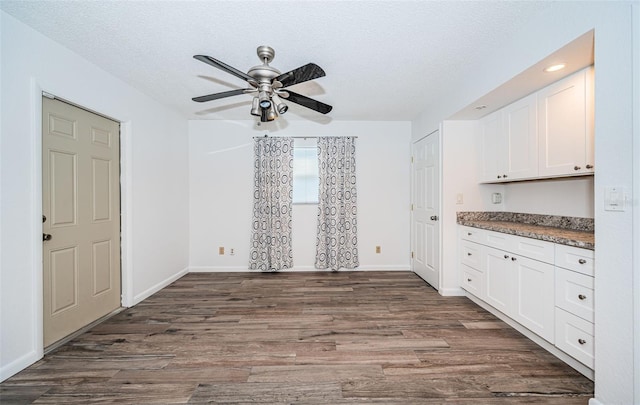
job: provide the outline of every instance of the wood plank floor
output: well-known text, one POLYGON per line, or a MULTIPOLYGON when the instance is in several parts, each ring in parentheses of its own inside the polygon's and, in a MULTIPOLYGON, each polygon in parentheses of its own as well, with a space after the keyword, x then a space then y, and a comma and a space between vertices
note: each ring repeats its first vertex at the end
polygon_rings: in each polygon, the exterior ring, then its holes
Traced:
POLYGON ((593 383, 466 298, 439 296, 431 287, 411 272, 327 272, 319 273, 196 273, 187 275, 141 303, 121 313, 51 353, 36 364, 0 384, 1 404, 50 404, 129 403, 134 404, 221 403, 319 403, 326 404, 369 403, 385 404, 416 403, 487 404, 586 404, 593 393, 593 383))

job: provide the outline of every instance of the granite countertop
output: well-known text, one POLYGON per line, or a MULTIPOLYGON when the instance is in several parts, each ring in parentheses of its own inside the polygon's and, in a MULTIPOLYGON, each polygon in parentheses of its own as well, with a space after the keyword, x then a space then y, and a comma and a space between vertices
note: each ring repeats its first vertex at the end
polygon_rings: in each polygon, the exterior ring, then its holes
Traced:
POLYGON ((593 250, 595 249, 595 241, 593 227, 593 219, 583 218, 552 216, 532 214, 509 213, 501 212, 497 213, 489 212, 458 212, 457 219, 457 224, 488 230, 547 241, 560 244, 593 250))

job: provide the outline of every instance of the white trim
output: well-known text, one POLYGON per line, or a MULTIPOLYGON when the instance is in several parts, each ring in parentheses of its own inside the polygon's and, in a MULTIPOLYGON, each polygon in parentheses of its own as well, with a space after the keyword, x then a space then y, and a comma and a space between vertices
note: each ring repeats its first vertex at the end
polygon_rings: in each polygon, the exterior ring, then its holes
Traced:
POLYGON ((183 269, 177 273, 163 280, 144 291, 134 296, 132 306, 140 302, 164 288, 178 279, 182 277, 189 272, 189 267, 183 269))
MULTIPOLYGON (((253 270, 249 270, 248 267, 238 266, 189 266, 189 273, 220 272, 245 272, 258 273, 261 271, 253 270)), ((406 265, 393 265, 371 266, 360 266, 354 269, 340 269, 339 272, 362 271, 411 271, 409 266, 405 264, 406 265)), ((282 270, 279 272, 331 272, 331 270, 325 269, 317 269, 312 266, 294 266, 294 268, 282 270)))
POLYGON ((121 303, 123 307, 129 307, 133 305, 135 301, 134 296, 133 242, 133 175, 132 170, 133 166, 132 123, 129 121, 120 123, 120 201, 121 267, 121 303))
POLYGON ((36 350, 34 350, 8 364, 4 365, 0 368, 0 383, 21 371, 33 364, 42 358, 44 355, 36 350))
POLYGON ((37 356, 36 361, 44 356, 43 317, 43 248, 41 235, 42 231, 42 117, 42 87, 35 77, 31 77, 31 126, 30 130, 31 134, 32 171, 31 176, 31 222, 32 258, 32 281, 33 285, 32 306, 33 310, 31 317, 33 331, 32 338, 33 353, 37 356))
POLYGON ((438 291, 440 295, 445 296, 465 296, 466 294, 465 290, 461 288, 443 288, 438 291))
POLYGON ((588 404, 589 405, 606 405, 595 398, 590 398, 588 404))
MULTIPOLYGON (((632 246, 636 246, 632 250, 633 287, 632 287, 634 304, 633 319, 633 326, 634 342, 633 346, 634 364, 633 370, 634 390, 634 403, 640 403, 640 252, 640 152, 640 118, 637 112, 640 105, 640 6, 632 3, 631 7, 632 13, 632 30, 633 34, 632 41, 633 57, 632 69, 633 73, 632 84, 633 95, 632 99, 633 123, 632 145, 633 149, 632 157, 633 179, 632 187, 633 191, 631 207, 632 211, 632 246)), ((595 405, 600 402, 593 400, 589 405, 595 405)))
POLYGON ((594 371, 560 350, 550 343, 523 326, 519 323, 483 301, 469 293, 466 293, 467 298, 506 323, 513 328, 567 364, 574 369, 593 381, 594 379, 594 371))

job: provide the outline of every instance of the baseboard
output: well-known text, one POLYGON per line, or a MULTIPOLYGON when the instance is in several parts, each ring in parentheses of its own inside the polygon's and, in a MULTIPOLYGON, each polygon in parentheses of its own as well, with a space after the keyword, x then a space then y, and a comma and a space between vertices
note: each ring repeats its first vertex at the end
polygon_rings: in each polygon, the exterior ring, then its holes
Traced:
POLYGON ((36 351, 32 351, 6 365, 0 366, 0 382, 1 382, 9 378, 33 364, 42 358, 42 353, 38 354, 36 351))
MULTIPOLYGON (((201 272, 258 272, 255 270, 249 270, 248 267, 238 266, 189 266, 188 272, 198 273, 201 272)), ((378 266, 370 265, 368 266, 360 266, 354 269, 340 269, 341 272, 348 271, 410 271, 409 265, 388 265, 378 266)), ((330 271, 330 270, 317 269, 312 266, 295 266, 291 269, 281 270, 287 272, 307 272, 330 271)))
POLYGON ((133 297, 133 306, 140 302, 159 291, 165 287, 178 279, 188 273, 190 269, 187 267, 179 272, 156 284, 144 291, 138 294, 133 297))
POLYGON ((595 398, 590 398, 592 399, 589 399, 588 405, 603 405, 605 404, 601 402, 595 398))
POLYGON ((466 295, 465 291, 461 288, 443 288, 438 291, 442 296, 464 296, 466 295))

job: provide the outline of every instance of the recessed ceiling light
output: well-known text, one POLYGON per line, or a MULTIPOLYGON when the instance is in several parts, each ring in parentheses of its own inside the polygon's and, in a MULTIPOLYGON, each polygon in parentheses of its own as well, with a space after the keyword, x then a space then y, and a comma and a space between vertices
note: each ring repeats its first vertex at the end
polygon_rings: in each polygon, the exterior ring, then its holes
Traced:
POLYGON ((559 63, 557 64, 551 65, 544 69, 545 72, 554 72, 565 68, 567 64, 563 63, 559 63))
POLYGON ((487 106, 485 105, 479 105, 474 108, 477 110, 481 110, 487 108, 487 106))

